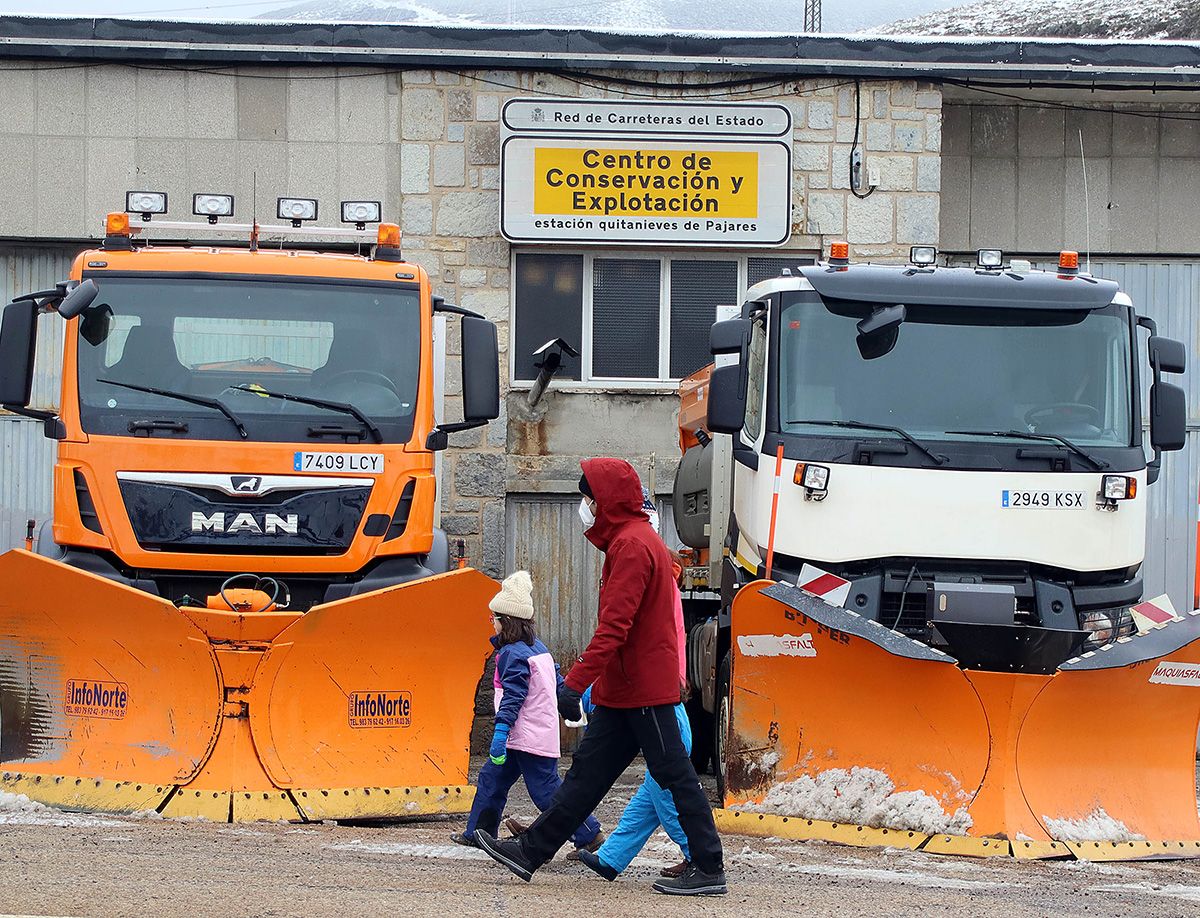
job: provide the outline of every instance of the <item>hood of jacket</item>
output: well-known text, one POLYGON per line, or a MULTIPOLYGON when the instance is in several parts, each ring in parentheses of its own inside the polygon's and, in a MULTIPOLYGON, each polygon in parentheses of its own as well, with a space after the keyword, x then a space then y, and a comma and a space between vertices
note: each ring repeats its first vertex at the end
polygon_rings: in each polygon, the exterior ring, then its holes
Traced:
POLYGON ((642 508, 643 501, 641 481, 633 467, 625 460, 613 458, 593 458, 582 461, 581 467, 591 489, 596 505, 596 521, 585 533, 586 538, 601 551, 605 551, 617 532, 628 523, 635 522, 649 523, 649 517, 642 508))

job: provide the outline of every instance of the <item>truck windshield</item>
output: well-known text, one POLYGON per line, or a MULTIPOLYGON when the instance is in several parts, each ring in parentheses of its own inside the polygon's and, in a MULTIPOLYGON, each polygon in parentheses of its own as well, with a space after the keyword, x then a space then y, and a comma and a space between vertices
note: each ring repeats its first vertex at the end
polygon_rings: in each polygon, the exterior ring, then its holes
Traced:
MULTIPOLYGON (((821 433, 819 426, 801 423, 806 419, 852 420, 900 427, 921 441, 970 440, 976 436, 958 431, 1023 432, 1064 437, 1081 446, 1131 446, 1132 398, 1129 310, 1115 305, 1090 312, 1070 312, 909 306, 894 349, 882 357, 864 361, 856 345, 856 322, 871 311, 867 304, 826 304, 812 293, 785 302, 780 317, 779 417, 784 431, 799 434, 821 433)), ((830 426, 826 435, 849 436, 852 432, 830 426)))
POLYGON ((198 439, 241 439, 221 407, 244 425, 248 440, 287 442, 353 438, 401 443, 412 437, 421 338, 419 296, 417 288, 341 282, 103 276, 96 278, 100 294, 79 320, 78 372, 81 419, 85 432, 113 435, 165 435, 198 439), (267 395, 295 395, 299 400, 267 395))

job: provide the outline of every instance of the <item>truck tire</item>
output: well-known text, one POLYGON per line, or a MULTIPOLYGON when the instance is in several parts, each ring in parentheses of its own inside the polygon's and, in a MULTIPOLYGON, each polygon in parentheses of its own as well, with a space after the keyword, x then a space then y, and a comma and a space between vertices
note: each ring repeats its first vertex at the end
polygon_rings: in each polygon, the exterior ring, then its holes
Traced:
POLYGON ((692 732, 692 747, 691 758, 693 766, 698 775, 712 773, 713 751, 713 736, 714 714, 705 710, 699 698, 694 696, 685 704, 692 732))
POLYGON ((727 651, 718 668, 716 703, 713 718, 713 764, 717 782, 718 795, 723 799, 725 792, 725 776, 726 768, 725 753, 729 730, 731 711, 730 687, 731 683, 731 654, 727 651))

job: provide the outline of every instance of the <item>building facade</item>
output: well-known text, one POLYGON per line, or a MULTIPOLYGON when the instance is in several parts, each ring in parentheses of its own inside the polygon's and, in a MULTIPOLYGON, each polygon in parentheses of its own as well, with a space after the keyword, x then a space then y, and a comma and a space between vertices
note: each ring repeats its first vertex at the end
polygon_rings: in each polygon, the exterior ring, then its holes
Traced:
MULTIPOLYGON (((1068 72, 1079 43, 987 56, 971 43, 851 43, 835 39, 696 39, 363 27, 316 45, 314 27, 158 24, 142 27, 102 21, 57 27, 74 35, 72 63, 47 59, 45 22, 0 19, 9 39, 0 62, 0 148, 10 180, 0 185, 0 255, 5 295, 48 286, 65 276, 72 255, 100 236, 105 212, 121 209, 129 189, 161 190, 185 207, 194 192, 234 193, 238 218, 271 219, 277 196, 316 197, 327 215, 344 199, 381 199, 385 218, 401 223, 404 256, 427 269, 439 294, 499 323, 504 413, 486 428, 454 434, 443 464, 442 526, 492 576, 519 565, 532 569, 556 651, 575 652, 590 633, 599 557, 580 538, 574 510, 580 460, 593 454, 628 457, 662 501, 670 537, 669 495, 678 454, 676 382, 707 362, 707 329, 718 305, 738 303, 748 285, 822 256, 833 239, 847 239, 855 258, 902 261, 913 243, 962 252, 987 244, 1035 256, 1082 245, 1077 236, 1080 194, 1072 179, 1076 120, 1085 126, 1094 252, 1113 254, 1114 271, 1169 249, 1173 269, 1196 264, 1200 219, 1173 211, 1200 191, 1186 158, 1200 156, 1200 134, 1169 118, 1130 117, 979 99, 945 80, 966 71, 999 79, 1007 66, 1044 67, 1046 81, 1068 72), (512 242, 500 230, 504 156, 506 104, 518 101, 749 103, 786 109, 790 186, 783 245, 680 244, 668 239, 512 242), (578 349, 537 406, 527 403, 537 346, 559 336, 578 349), (143 41, 136 56, 124 46, 135 34, 143 41), (1157 202, 1152 220, 1143 204, 1148 194, 1157 202), (850 188, 855 162, 863 179, 850 188)), ((0 538, 9 547, 23 537, 26 519, 47 517, 53 448, 35 422, 0 414, 0 538)), ((1157 511, 1162 581, 1177 592, 1190 580, 1196 481, 1194 449, 1157 511)), ((37 406, 52 407, 57 396, 54 331, 40 341, 37 406)), ((1196 344, 1197 292, 1191 288, 1169 305, 1184 324, 1168 332, 1196 344)), ((459 351, 452 332, 447 348, 446 419, 459 417, 459 351)), ((1071 90, 1054 104, 1083 105, 1087 92, 1071 90)), ((1148 75, 1164 64, 1149 59, 1139 65, 1148 75)), ((1108 72, 1097 53, 1092 78, 1108 72)), ((640 140, 654 146, 653 127, 640 140)))

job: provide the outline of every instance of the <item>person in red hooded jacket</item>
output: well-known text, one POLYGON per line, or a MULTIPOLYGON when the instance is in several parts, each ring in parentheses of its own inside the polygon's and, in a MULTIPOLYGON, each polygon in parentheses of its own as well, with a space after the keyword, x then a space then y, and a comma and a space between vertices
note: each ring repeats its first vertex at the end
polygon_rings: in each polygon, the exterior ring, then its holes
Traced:
POLYGON ((681 699, 678 639, 674 615, 675 589, 672 558, 644 512, 640 481, 635 470, 623 459, 599 458, 582 462, 580 517, 584 520, 586 538, 604 553, 597 628, 587 647, 567 675, 559 694, 559 712, 568 722, 581 720, 580 696, 590 684, 594 712, 572 765, 549 808, 519 837, 502 841, 482 830, 475 832, 478 843, 490 856, 527 882, 541 865, 550 860, 584 818, 593 811, 640 750, 655 781, 673 797, 691 854, 691 863, 680 878, 660 878, 653 886, 657 892, 680 895, 710 895, 727 893, 722 849, 710 808, 681 737, 673 708, 681 699))

